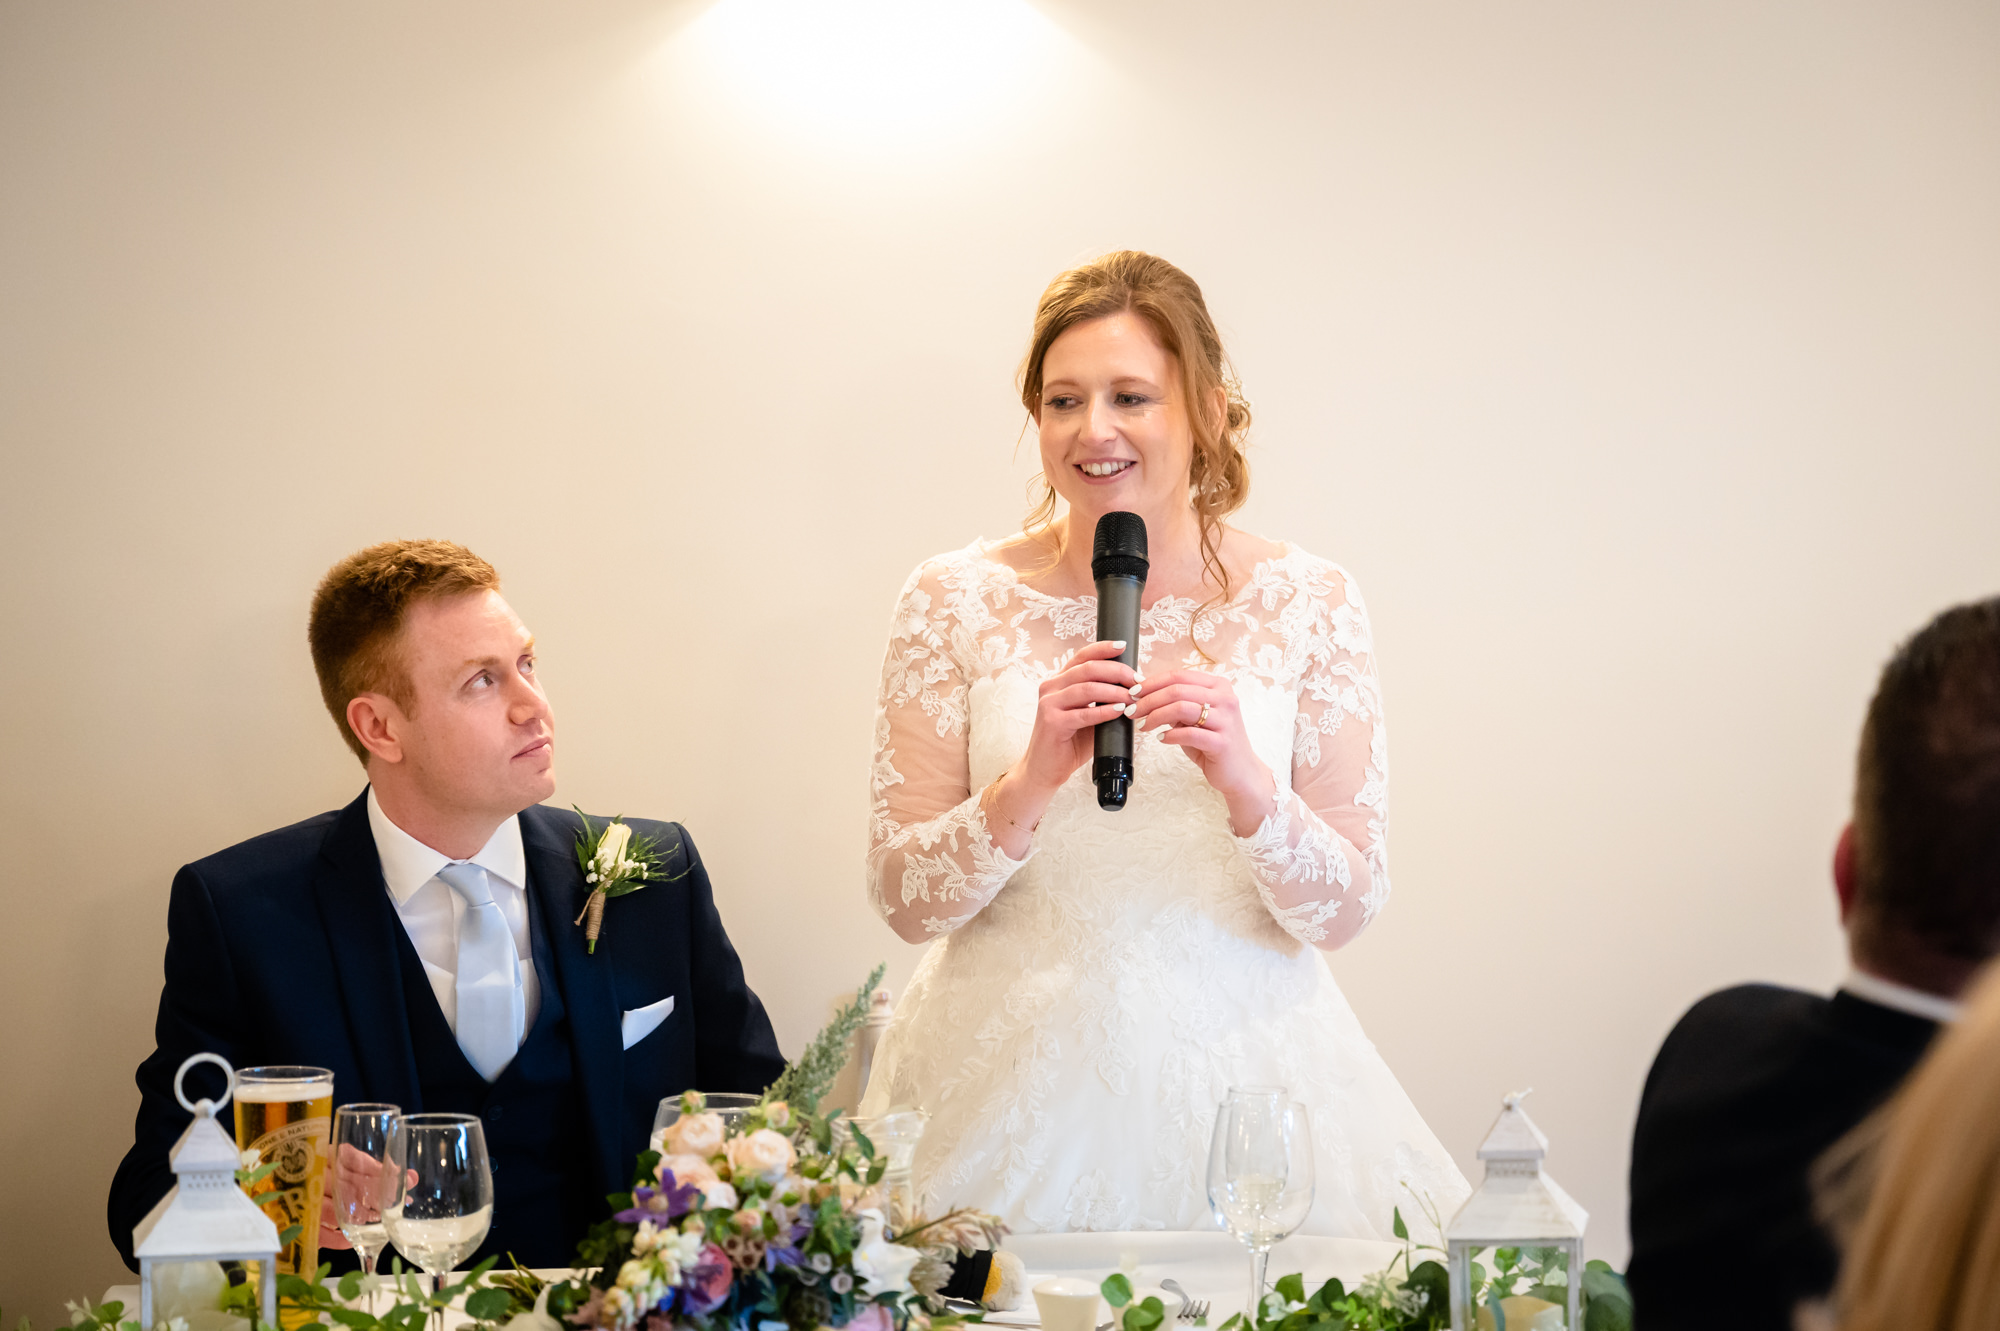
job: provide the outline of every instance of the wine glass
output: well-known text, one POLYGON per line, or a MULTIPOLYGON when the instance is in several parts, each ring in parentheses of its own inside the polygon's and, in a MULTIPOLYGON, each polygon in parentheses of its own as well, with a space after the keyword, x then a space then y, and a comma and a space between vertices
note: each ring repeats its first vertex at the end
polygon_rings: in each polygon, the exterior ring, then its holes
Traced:
MULTIPOLYGON (((467 1114, 425 1113, 397 1116, 393 1121, 386 1158, 383 1218, 388 1238, 404 1257, 432 1277, 433 1294, 456 1265, 480 1246, 491 1225, 493 1202, 491 1173, 480 1120, 467 1114)), ((440 1329, 443 1323, 441 1308, 437 1315, 440 1329)))
POLYGON ((337 1108, 332 1131, 331 1193, 337 1226, 359 1255, 364 1276, 374 1276, 378 1256, 388 1241, 382 1213, 386 1183, 383 1177, 392 1127, 401 1110, 392 1104, 356 1103, 337 1108))
POLYGON ((1303 1223, 1312 1206, 1314 1187, 1314 1156, 1306 1107, 1290 1100, 1287 1089, 1274 1087, 1231 1087, 1217 1111, 1207 1173, 1209 1200, 1224 1226, 1248 1247, 1252 1263, 1248 1319, 1254 1326, 1264 1287, 1269 1249, 1303 1223))

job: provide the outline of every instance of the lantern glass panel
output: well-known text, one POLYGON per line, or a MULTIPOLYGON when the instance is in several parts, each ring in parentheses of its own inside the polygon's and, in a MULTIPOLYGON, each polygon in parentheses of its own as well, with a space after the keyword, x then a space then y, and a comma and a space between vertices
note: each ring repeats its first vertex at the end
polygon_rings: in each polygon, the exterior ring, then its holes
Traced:
POLYGON ((1566 1317, 1571 1273, 1570 1254, 1561 1247, 1529 1246, 1518 1247, 1465 1245, 1470 1299, 1475 1309, 1472 1324, 1476 1331, 1496 1331, 1495 1302, 1505 1311, 1507 1331, 1565 1331, 1568 1325, 1566 1317))

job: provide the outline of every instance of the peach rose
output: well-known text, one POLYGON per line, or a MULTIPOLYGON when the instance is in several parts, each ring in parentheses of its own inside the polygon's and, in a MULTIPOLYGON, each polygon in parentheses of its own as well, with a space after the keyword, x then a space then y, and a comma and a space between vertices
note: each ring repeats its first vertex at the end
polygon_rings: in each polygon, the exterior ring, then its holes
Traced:
POLYGON ((711 1159, 723 1149, 725 1131, 722 1118, 712 1111, 683 1116, 664 1130, 664 1139, 668 1153, 693 1155, 705 1160, 711 1159))
POLYGON ((783 1179, 796 1159, 790 1140, 778 1132, 766 1128, 729 1140, 726 1149, 732 1171, 739 1177, 756 1177, 773 1184, 783 1179))
POLYGON ((659 1167, 662 1174, 670 1171, 681 1185, 692 1185, 704 1191, 719 1181, 719 1176, 706 1158, 692 1154, 676 1154, 663 1157, 659 1167))

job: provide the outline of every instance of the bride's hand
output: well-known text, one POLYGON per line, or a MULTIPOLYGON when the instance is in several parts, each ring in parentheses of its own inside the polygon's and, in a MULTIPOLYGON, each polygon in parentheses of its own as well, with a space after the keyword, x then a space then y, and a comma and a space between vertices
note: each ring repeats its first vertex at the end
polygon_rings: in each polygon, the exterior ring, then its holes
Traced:
POLYGON ((1162 728, 1161 742, 1183 748, 1212 787, 1226 798, 1235 835, 1248 837, 1275 809, 1276 784, 1271 770, 1253 751, 1232 684, 1225 677, 1186 669, 1148 678, 1141 687, 1135 705, 1135 722, 1140 730, 1162 728))
POLYGON ((1093 757, 1095 726, 1122 713, 1133 703, 1133 687, 1139 680, 1135 672, 1116 658, 1124 651, 1123 643, 1102 640, 1079 649, 1066 669, 1040 684, 1035 721, 1026 751, 1014 769, 1029 790, 1053 795, 1075 770, 1093 757))
POLYGON ((1012 768, 983 792, 982 805, 988 816, 989 831, 1002 850, 1015 859, 1027 854, 1033 828, 1059 788, 1093 755, 1095 726, 1123 714, 1133 701, 1133 688, 1139 677, 1118 658, 1125 648, 1121 642, 1101 641, 1079 648, 1068 667, 1041 684, 1034 724, 1025 752, 1012 768))

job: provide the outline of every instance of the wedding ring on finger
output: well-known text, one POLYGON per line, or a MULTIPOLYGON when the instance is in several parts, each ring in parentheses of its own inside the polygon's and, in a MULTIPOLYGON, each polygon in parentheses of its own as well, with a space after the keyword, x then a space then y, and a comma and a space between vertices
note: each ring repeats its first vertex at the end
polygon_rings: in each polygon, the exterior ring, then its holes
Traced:
POLYGON ((1206 728, 1206 723, 1209 717, 1212 704, 1204 702, 1202 706, 1200 714, 1195 724, 1199 728, 1206 728))

